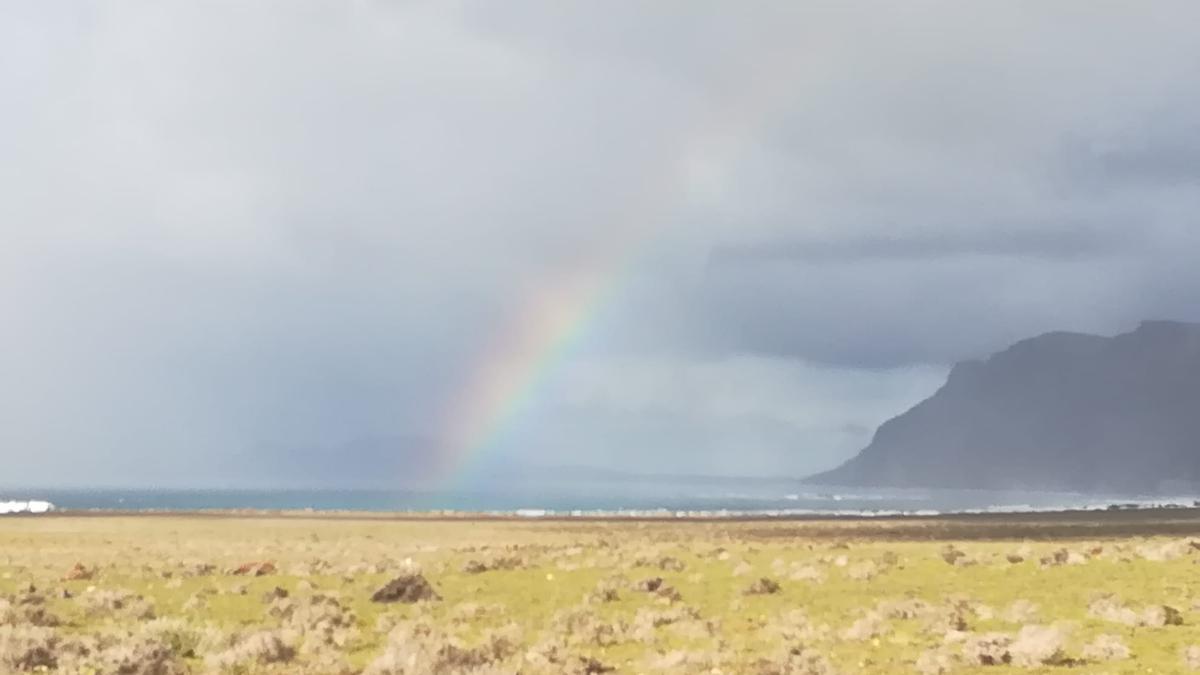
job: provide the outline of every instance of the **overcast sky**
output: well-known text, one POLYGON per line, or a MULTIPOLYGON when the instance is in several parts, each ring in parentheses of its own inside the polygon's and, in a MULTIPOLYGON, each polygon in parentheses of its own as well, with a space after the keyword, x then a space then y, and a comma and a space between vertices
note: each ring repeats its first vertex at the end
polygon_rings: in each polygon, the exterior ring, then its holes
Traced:
POLYGON ((936 390, 953 361, 985 355, 1025 336, 1056 329, 1119 333, 1150 317, 1200 320, 1200 7, 1193 2, 975 2, 855 3, 557 2, 284 2, 3 3, 0 16, 0 484, 231 482, 243 458, 266 447, 329 446, 380 435, 439 438, 479 363, 546 292, 579 277, 605 290, 567 299, 586 309, 575 339, 484 453, 530 462, 721 474, 798 475, 830 467, 866 445, 875 426, 936 390))

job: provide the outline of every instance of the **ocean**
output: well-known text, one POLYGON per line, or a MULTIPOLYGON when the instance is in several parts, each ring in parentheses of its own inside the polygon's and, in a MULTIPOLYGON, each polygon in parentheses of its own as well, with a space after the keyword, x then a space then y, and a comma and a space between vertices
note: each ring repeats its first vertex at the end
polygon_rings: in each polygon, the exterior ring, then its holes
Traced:
POLYGON ((324 489, 162 489, 0 488, 0 503, 50 502, 57 511, 120 510, 124 511, 275 510, 354 511, 425 513, 461 512, 539 516, 774 516, 778 517, 827 515, 866 516, 992 512, 1022 512, 1196 505, 1196 496, 1106 495, 1053 492, 925 489, 872 489, 806 486, 789 479, 754 479, 641 477, 631 480, 568 480, 554 485, 511 483, 504 487, 439 490, 324 489))

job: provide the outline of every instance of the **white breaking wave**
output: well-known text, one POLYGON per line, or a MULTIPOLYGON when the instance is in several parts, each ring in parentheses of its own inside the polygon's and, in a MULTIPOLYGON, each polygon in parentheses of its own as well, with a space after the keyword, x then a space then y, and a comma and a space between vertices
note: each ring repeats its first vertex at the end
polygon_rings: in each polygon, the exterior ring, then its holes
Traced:
POLYGON ((899 499, 910 501, 926 501, 930 499, 927 495, 905 494, 901 496, 881 494, 826 493, 807 493, 790 494, 784 495, 783 499, 790 501, 883 501, 899 499))
POLYGON ((761 509, 678 509, 658 508, 636 509, 629 508, 560 510, 548 509, 489 510, 483 512, 495 516, 514 516, 532 518, 668 518, 689 519, 694 518, 715 519, 824 517, 884 518, 889 517, 929 517, 962 514, 992 514, 1057 513, 1077 511, 1095 511, 1194 508, 1200 507, 1200 501, 1190 498, 1140 499, 1121 501, 1066 502, 1057 504, 1036 506, 1028 504, 996 505, 977 508, 917 509, 844 509, 809 508, 761 509))
POLYGON ((33 500, 21 501, 12 500, 8 501, 0 501, 0 515, 24 513, 33 514, 43 514, 54 510, 55 506, 51 502, 40 500, 33 500))

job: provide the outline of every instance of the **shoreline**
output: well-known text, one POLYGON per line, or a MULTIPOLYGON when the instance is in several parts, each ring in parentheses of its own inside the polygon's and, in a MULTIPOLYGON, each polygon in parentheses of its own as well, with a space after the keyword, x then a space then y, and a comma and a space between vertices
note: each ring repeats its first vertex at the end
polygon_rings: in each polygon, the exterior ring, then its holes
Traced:
POLYGON ((824 511, 674 511, 663 509, 616 511, 558 511, 535 509, 508 511, 424 510, 292 509, 229 508, 175 509, 113 509, 103 508, 69 509, 57 508, 41 513, 17 512, 3 515, 24 518, 100 517, 292 518, 301 519, 340 520, 579 522, 828 522, 938 521, 942 520, 987 521, 992 520, 1033 522, 1062 519, 1077 520, 1163 520, 1200 520, 1200 501, 1194 506, 1172 505, 1138 506, 1113 505, 1105 508, 1077 508, 1045 509, 890 512, 824 511))
POLYGON ((1200 537, 1200 507, 1161 508, 1005 513, 968 513, 929 515, 845 516, 838 515, 685 517, 648 515, 616 517, 586 516, 521 516, 510 514, 276 510, 203 510, 181 511, 111 510, 57 511, 44 514, 16 514, 0 520, 0 528, 7 522, 23 521, 25 525, 78 520, 203 520, 290 521, 435 524, 446 523, 557 530, 600 527, 696 527, 734 530, 755 538, 856 538, 878 540, 1068 540, 1167 536, 1174 537, 1200 537))

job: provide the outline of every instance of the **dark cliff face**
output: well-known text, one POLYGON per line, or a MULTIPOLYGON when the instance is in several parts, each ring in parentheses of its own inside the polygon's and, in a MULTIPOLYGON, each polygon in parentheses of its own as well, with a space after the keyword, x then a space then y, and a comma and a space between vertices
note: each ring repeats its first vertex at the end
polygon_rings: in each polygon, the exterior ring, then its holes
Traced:
POLYGON ((957 364, 940 390, 907 412, 881 425, 868 448, 840 467, 805 480, 810 483, 863 486, 1060 489, 1084 491, 1158 491, 1179 483, 1200 482, 1200 324, 1157 321, 1143 323, 1135 331, 1109 338, 1075 333, 1051 333, 1020 342, 984 361, 957 364))

